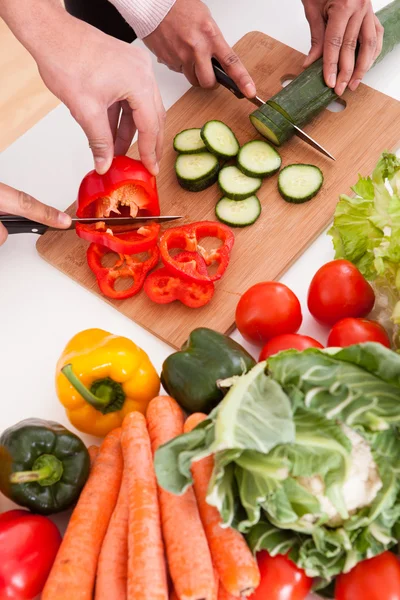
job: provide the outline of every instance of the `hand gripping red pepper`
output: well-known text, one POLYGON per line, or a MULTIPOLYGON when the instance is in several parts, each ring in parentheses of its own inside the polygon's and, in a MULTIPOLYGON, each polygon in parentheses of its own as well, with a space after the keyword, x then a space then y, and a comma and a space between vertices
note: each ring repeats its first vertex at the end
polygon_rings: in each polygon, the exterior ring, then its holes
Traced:
POLYGON ((164 264, 172 275, 176 275, 188 281, 212 282, 220 279, 224 273, 229 263, 230 255, 234 242, 234 235, 230 228, 221 223, 209 221, 204 221, 178 227, 174 227, 165 231, 160 240, 160 246, 161 258, 164 264), (217 263, 217 270, 212 274, 205 274, 200 271, 197 262, 194 260, 186 262, 179 262, 176 257, 170 254, 171 249, 179 249, 199 253, 203 258, 207 266, 217 263), (208 251, 199 244, 202 239, 208 237, 215 237, 222 241, 222 245, 217 248, 208 251))

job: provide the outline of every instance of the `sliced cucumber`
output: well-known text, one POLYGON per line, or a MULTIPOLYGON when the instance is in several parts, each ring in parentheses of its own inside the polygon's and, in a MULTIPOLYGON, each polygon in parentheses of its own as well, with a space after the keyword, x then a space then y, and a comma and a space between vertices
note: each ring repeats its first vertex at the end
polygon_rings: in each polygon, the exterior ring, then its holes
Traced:
POLYGON ((219 162, 216 156, 207 152, 195 154, 180 154, 177 158, 175 164, 175 168, 179 184, 186 190, 195 192, 203 190, 215 183, 217 181, 219 169, 219 162))
POLYGON ((202 139, 200 134, 201 130, 200 128, 190 128, 182 131, 175 136, 173 143, 174 150, 182 154, 197 153, 206 151, 206 147, 202 139))
POLYGON ((278 188, 281 195, 286 201, 294 203, 302 203, 311 199, 318 193, 322 186, 324 177, 321 170, 317 167, 313 165, 301 164, 295 164, 286 166, 280 173, 278 179, 278 188))
POLYGON ((217 204, 215 210, 215 214, 220 221, 228 225, 236 227, 243 227, 253 224, 259 217, 261 213, 261 205, 259 200, 255 194, 243 200, 233 200, 226 197, 221 198, 217 204))
POLYGON ((262 178, 249 177, 243 173, 235 166, 228 166, 221 169, 219 173, 218 180, 221 189, 228 198, 235 200, 243 200, 255 194, 261 186, 262 182, 262 178))
POLYGON ((240 170, 249 177, 267 177, 272 175, 279 171, 282 162, 279 153, 271 146, 265 142, 260 140, 253 140, 243 145, 240 150, 237 159, 237 163, 240 170))
POLYGON ((201 137, 208 150, 220 158, 232 158, 238 154, 240 146, 233 132, 227 125, 222 122, 217 120, 213 120, 206 123, 201 130, 201 137))

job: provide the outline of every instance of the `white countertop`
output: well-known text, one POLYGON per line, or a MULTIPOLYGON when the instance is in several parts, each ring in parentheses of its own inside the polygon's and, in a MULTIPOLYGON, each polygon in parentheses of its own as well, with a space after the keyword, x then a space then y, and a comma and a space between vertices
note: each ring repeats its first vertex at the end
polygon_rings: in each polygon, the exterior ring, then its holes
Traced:
MULTIPOLYGON (((37 239, 35 235, 10 236, 0 253, 0 431, 30 416, 54 420, 72 429, 55 394, 54 373, 56 362, 64 346, 74 334, 86 328, 97 327, 129 337, 145 350, 159 371, 163 361, 171 351, 169 347, 43 261, 36 252, 35 245, 37 239)), ((92 168, 92 158, 84 135, 65 107, 59 106, 0 155, 0 181, 25 190, 45 202, 64 210, 74 200, 82 177, 92 168)), ((208 5, 230 44, 234 43, 249 31, 260 30, 305 53, 309 47, 309 31, 300 0, 253 0, 249 3, 241 0, 209 0, 208 5)), ((321 265, 334 257, 330 238, 323 233, 282 279, 298 296, 302 303, 304 320, 300 331, 324 341, 328 332, 316 325, 308 314, 306 304, 307 288, 312 276, 321 265)), ((364 78, 366 83, 400 101, 400 46, 364 78)), ((190 86, 182 76, 171 72, 154 61, 157 80, 167 110, 190 86)), ((12 505, 0 496, 0 513, 12 505)), ((388 3, 384 0, 373 1, 375 11, 388 3)), ((88 444, 91 437, 80 434, 88 444)), ((232 336, 242 341, 236 331, 232 336)), ((254 357, 258 355, 259 349, 254 349, 254 357)), ((355 180, 358 167, 354 165, 355 180)))

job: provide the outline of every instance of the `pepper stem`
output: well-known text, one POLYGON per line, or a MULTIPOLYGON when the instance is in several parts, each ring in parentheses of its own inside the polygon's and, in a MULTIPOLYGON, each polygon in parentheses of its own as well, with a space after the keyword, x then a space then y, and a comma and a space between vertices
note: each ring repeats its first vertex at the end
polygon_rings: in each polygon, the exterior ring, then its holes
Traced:
POLYGON ((58 482, 62 477, 64 468, 62 463, 58 458, 53 455, 47 454, 43 454, 32 464, 32 470, 13 473, 10 477, 10 482, 13 484, 21 484, 33 482, 37 482, 42 486, 49 486, 58 482))
POLYGON ((107 414, 121 409, 124 403, 126 396, 121 384, 108 377, 97 380, 93 382, 89 390, 76 375, 73 370, 71 364, 66 364, 61 370, 70 383, 74 388, 83 398, 87 402, 97 410, 103 414, 107 414))

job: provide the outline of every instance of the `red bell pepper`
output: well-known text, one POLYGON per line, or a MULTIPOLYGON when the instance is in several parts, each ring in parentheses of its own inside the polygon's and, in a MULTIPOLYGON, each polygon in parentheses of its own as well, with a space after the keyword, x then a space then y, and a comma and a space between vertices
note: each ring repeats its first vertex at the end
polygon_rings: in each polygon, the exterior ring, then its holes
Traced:
POLYGON ((234 242, 234 235, 230 228, 224 224, 210 221, 203 221, 179 227, 175 227, 165 231, 160 240, 160 245, 161 259, 171 274, 180 277, 189 281, 206 282, 212 282, 220 279, 224 273, 228 265, 230 259, 230 255, 234 242), (203 258, 207 266, 217 263, 218 267, 213 274, 201 272, 196 261, 180 262, 173 256, 169 252, 173 249, 179 249, 199 253, 203 258), (215 237, 222 241, 222 245, 209 251, 202 247, 199 242, 205 237, 215 237))
MULTIPOLYGON (((178 300, 188 307, 193 308, 198 308, 204 306, 209 303, 214 293, 214 286, 213 282, 209 281, 198 282, 194 281, 191 282, 183 280, 180 276, 171 275, 167 267, 163 267, 155 271, 148 275, 144 284, 144 291, 151 300, 159 304, 167 304, 178 300)), ((183 252, 173 257, 180 263, 195 262, 198 272, 207 275, 207 267, 204 260, 199 254, 192 252, 183 252)))
POLYGON ((46 582, 61 542, 61 536, 55 524, 46 517, 32 514, 24 510, 12 510, 0 515, 0 598, 6 600, 32 600, 40 594, 46 582))
POLYGON ((122 226, 114 227, 113 232, 103 224, 99 223, 85 225, 77 222, 76 229, 78 236, 92 243, 99 244, 116 253, 129 255, 144 252, 154 247, 157 243, 160 227, 159 223, 151 223, 138 229, 132 229, 122 226))
POLYGON ((88 264, 90 268, 96 276, 98 284, 102 293, 106 296, 113 299, 125 299, 136 295, 142 288, 148 272, 156 266, 159 261, 160 255, 157 245, 148 250, 149 257, 143 261, 137 256, 120 254, 118 260, 110 267, 104 266, 102 261, 105 256, 110 253, 109 249, 98 244, 91 244, 88 249, 87 254, 88 264), (129 278, 133 279, 133 283, 128 289, 118 290, 115 289, 116 280, 123 278, 129 278))

